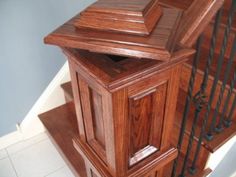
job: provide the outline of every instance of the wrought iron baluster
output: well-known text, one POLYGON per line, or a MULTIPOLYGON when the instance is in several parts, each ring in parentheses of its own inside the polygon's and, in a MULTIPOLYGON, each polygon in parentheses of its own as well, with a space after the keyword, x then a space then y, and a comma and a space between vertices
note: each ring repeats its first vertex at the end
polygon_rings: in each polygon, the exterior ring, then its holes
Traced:
MULTIPOLYGON (((206 113, 204 117, 204 123, 206 119, 206 124, 209 118, 209 115, 212 104, 217 86, 218 83, 221 70, 227 45, 229 38, 230 31, 232 26, 232 22, 233 20, 234 14, 236 7, 236 1, 233 1, 230 10, 227 24, 224 35, 223 42, 220 52, 220 54, 217 65, 217 69, 216 73, 214 77, 214 81, 212 86, 209 100, 206 113)), ((213 138, 213 133, 214 129, 213 125, 215 125, 215 120, 213 119, 207 134, 205 136, 208 141, 211 141, 213 138)), ((203 131, 205 131, 206 126, 205 124, 203 127, 203 131)))
MULTIPOLYGON (((221 8, 217 13, 216 15, 215 22, 213 29, 213 32, 211 40, 209 56, 208 57, 206 67, 204 71, 204 75, 200 90, 198 94, 202 95, 202 97, 206 96, 205 92, 208 80, 210 67, 213 59, 214 58, 214 54, 216 46, 216 40, 221 19, 223 8, 221 8)), ((191 173, 197 172, 196 171, 196 163, 198 155, 198 154, 194 156, 193 164, 192 162, 191 166, 189 170, 190 172, 191 173)), ((200 115, 196 112, 194 112, 198 115, 196 116, 200 115)), ((199 149, 200 151, 200 146, 199 149)))
POLYGON ((234 110, 235 112, 236 104, 236 96, 235 96, 233 104, 228 118, 226 121, 228 125, 231 124, 233 116, 234 110))
MULTIPOLYGON (((225 126, 228 127, 231 125, 234 111, 235 111, 236 105, 236 94, 231 108, 229 114, 228 118, 224 120, 225 126)), ((236 67, 235 69, 234 75, 230 88, 230 92, 231 90, 230 94, 232 97, 232 92, 236 83, 236 67)))
POLYGON ((225 105, 224 105, 222 113, 220 117, 219 123, 220 124, 216 126, 220 126, 219 127, 223 125, 223 121, 225 125, 227 127, 231 126, 230 125, 230 121, 229 123, 226 119, 224 122, 224 118, 227 112, 228 107, 229 105, 230 99, 232 95, 234 87, 235 87, 236 81, 236 69, 235 67, 234 77, 233 75, 233 80, 231 82, 229 90, 225 101, 225 105))
MULTIPOLYGON (((187 149, 185 156, 183 165, 181 173, 183 175, 185 171, 187 166, 187 162, 189 158, 190 153, 192 148, 192 144, 194 140, 195 132, 196 126, 197 128, 197 123, 199 116, 200 113, 203 107, 206 102, 205 99, 206 97, 204 95, 198 94, 200 95, 196 95, 196 98, 195 96, 194 101, 196 105, 196 110, 193 121, 191 129, 190 138, 189 136, 189 141, 187 149)), ((193 174, 195 173, 195 169, 190 168, 189 171, 192 175, 193 174)))
POLYGON ((226 71, 224 77, 223 83, 220 89, 220 93, 218 99, 216 107, 214 111, 212 122, 210 126, 211 126, 210 128, 211 130, 215 128, 215 131, 219 133, 220 132, 224 129, 223 128, 222 124, 219 124, 215 127, 217 119, 219 112, 220 107, 222 102, 223 96, 225 92, 226 85, 230 75, 231 65, 232 67, 233 62, 236 52, 236 36, 235 36, 232 49, 231 48, 231 52, 229 60, 226 67, 226 71))
MULTIPOLYGON (((200 136, 198 140, 197 146, 194 156, 192 164, 190 168, 194 170, 196 168, 196 164, 198 156, 199 153, 201 148, 201 144, 205 134, 205 130, 207 123, 208 119, 207 121, 208 117, 205 117, 204 121, 203 119, 203 124, 201 129, 200 136)), ((230 11, 231 11, 230 14, 228 21, 228 25, 226 26, 232 26, 229 24, 233 22, 232 21, 230 18, 233 18, 230 16, 233 16, 233 13, 235 9, 236 1, 234 1, 236 0, 232 1, 232 5, 230 11)), ((208 114, 209 114, 208 112, 207 115, 205 116, 209 116, 208 114)), ((209 106, 208 109, 210 109, 209 106)))
MULTIPOLYGON (((197 49, 197 51, 194 57, 193 61, 192 70, 189 83, 188 91, 188 95, 187 95, 185 107, 183 116, 181 125, 181 129, 177 146, 177 149, 180 151, 183 140, 186 125, 187 117, 189 112, 190 106, 192 99, 192 93, 194 85, 197 68, 200 56, 200 49, 202 41, 202 36, 200 36, 197 42, 196 51, 197 49)), ((173 166, 172 175, 170 176, 175 177, 176 173, 177 163, 178 157, 174 162, 173 166)))

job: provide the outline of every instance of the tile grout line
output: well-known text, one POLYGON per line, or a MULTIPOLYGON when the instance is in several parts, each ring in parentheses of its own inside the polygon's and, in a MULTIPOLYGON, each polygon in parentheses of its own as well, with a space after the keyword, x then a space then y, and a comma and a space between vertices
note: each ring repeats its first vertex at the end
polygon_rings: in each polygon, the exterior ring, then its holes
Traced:
POLYGON ((12 167, 15 173, 16 177, 19 177, 14 165, 12 160, 7 150, 8 157, 10 161, 12 167))
MULTIPOLYGON (((22 149, 10 154, 9 153, 7 149, 6 150, 10 157, 10 155, 12 155, 17 154, 15 153, 21 152, 31 147, 40 143, 44 141, 49 140, 49 138, 46 138, 41 140, 37 142, 35 142, 35 143, 23 148, 24 149, 22 149)), ((22 140, 21 142, 23 142, 22 140)), ((18 143, 20 143, 19 141, 18 143)), ((17 143, 16 142, 16 144, 17 144, 17 143)))
POLYGON ((44 176, 45 177, 47 177, 52 174, 66 167, 66 163, 65 165, 49 173, 44 176))
POLYGON ((6 149, 4 148, 5 149, 1 149, 0 151, 5 151, 6 155, 5 157, 0 158, 0 160, 2 160, 8 157, 9 157, 6 149))
MULTIPOLYGON (((27 139, 22 139, 22 140, 16 142, 10 145, 9 145, 7 147, 0 149, 0 151, 5 149, 6 150, 8 148, 22 142, 25 142, 30 140, 36 137, 42 135, 42 134, 45 134, 45 132, 39 134, 27 139)), ((48 135, 46 133, 47 137, 45 139, 48 139, 49 138, 48 135)), ((44 139, 43 140, 44 140, 44 139)))

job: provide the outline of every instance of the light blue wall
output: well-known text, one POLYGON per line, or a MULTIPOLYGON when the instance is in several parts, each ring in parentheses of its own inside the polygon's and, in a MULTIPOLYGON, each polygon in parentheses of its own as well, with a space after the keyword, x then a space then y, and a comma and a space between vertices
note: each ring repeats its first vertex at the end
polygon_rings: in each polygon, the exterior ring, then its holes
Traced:
POLYGON ((33 105, 56 74, 62 66, 65 61, 65 59, 60 50, 55 47, 46 45, 43 44, 43 37, 60 25, 75 15, 87 6, 92 3, 93 0, 0 0, 0 136, 1 136, 15 130, 15 126, 17 122, 21 122, 33 105))

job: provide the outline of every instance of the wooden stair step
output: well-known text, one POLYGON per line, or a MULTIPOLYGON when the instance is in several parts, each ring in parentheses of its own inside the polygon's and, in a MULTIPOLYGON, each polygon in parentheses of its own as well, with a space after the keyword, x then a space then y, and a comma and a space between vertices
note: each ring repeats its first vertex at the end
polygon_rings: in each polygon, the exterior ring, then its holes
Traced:
MULTIPOLYGON (((236 124, 233 124, 230 128, 226 128, 222 133, 218 134, 215 135, 214 140, 209 142, 205 140, 204 139, 203 145, 208 151, 213 153, 214 152, 219 148, 233 136, 236 134, 236 124)), ((179 131, 180 128, 183 112, 185 102, 182 100, 186 100, 186 93, 184 90, 180 89, 177 107, 176 120, 175 124, 179 131)), ((192 105, 189 115, 190 119, 188 119, 186 133, 188 136, 190 133, 192 120, 194 115, 194 111, 195 111, 194 107, 192 105)), ((196 139, 197 141, 200 133, 200 129, 202 124, 202 121, 198 121, 198 126, 196 130, 196 139)), ((204 116, 204 112, 200 114, 200 119, 204 119, 202 117, 204 116)), ((71 94, 70 96, 73 98, 73 94, 71 92, 67 92, 68 95, 71 94)), ((68 82, 66 86, 71 87, 71 82, 68 82)), ((213 114, 213 110, 212 109, 210 115, 212 115, 213 114)), ((64 91, 67 91, 71 89, 68 89, 64 91)))
MULTIPOLYGON (((205 147, 209 152, 213 153, 229 140, 231 138, 235 135, 236 135, 236 124, 234 121, 232 125, 228 128, 224 128, 223 132, 219 133, 221 134, 214 133, 214 137, 212 141, 210 141, 204 140, 202 143, 203 147, 205 147)), ((186 98, 186 92, 185 92, 182 90, 180 90, 178 100, 175 126, 176 129, 180 129, 182 118, 184 108, 184 104, 182 100, 185 100, 186 98)), ((187 122, 185 133, 188 136, 190 136, 194 114, 195 113, 195 109, 193 105, 191 105, 191 106, 187 122)), ((205 112, 203 111, 204 112, 200 113, 198 124, 196 126, 195 141, 198 141, 198 139, 200 135, 201 128, 205 112)), ((208 122, 208 126, 206 127, 209 127, 213 113, 213 111, 215 110, 211 109, 210 116, 210 118, 208 122)))
MULTIPOLYGON (((183 65, 181 73, 180 86, 180 88, 186 92, 187 94, 189 82, 191 74, 192 69, 192 65, 189 63, 187 63, 183 65)), ((194 95, 198 92, 199 92, 201 85, 203 79, 204 73, 201 69, 203 69, 204 64, 201 64, 200 63, 200 69, 197 70, 196 76, 195 78, 195 82, 193 90, 193 95, 194 95)), ((220 92, 222 84, 222 83, 219 79, 217 86, 216 91, 215 91, 212 105, 212 109, 215 109, 216 107, 220 92)), ((212 86, 214 81, 214 77, 210 76, 209 76, 208 80, 208 84, 205 91, 207 96, 209 96, 210 95, 212 86)), ((223 103, 225 103, 226 99, 229 89, 229 85, 227 85, 223 95, 222 102, 219 110, 222 112, 224 104, 223 103)), ((234 97, 236 93, 236 89, 233 90, 233 95, 230 99, 229 103, 229 107, 231 107, 233 103, 234 97)), ((233 115, 233 116, 236 122, 236 110, 233 115)), ((231 78, 232 76, 232 71, 231 73, 231 78)), ((225 67, 226 66, 222 67, 225 68, 225 67)), ((201 61, 199 62, 201 63, 201 61)), ((212 70, 211 72, 213 72, 212 70)), ((229 110, 228 111, 229 113, 229 110)))
MULTIPOLYGON (((48 132, 49 136, 56 147, 64 159, 68 164, 75 176, 86 177, 86 171, 83 159, 82 158, 75 149, 72 142, 72 137, 73 137, 78 134, 76 118, 75 110, 73 101, 54 109, 39 115, 40 119, 46 128, 48 132)), ((209 169, 205 169, 207 170, 200 170, 194 175, 188 175, 187 173, 186 177, 190 176, 197 177, 202 177, 211 172, 209 169)), ((172 164, 168 165, 166 168, 164 177, 168 176, 172 169, 172 164)), ((183 160, 183 156, 179 156, 181 157, 178 159, 179 164, 184 161, 183 160)), ((180 170, 180 167, 178 167, 178 174, 180 170)))
MULTIPOLYGON (((210 168, 206 168, 208 169, 198 170, 197 170, 195 174, 190 174, 190 173, 186 171, 184 176, 187 177, 205 177, 209 175, 212 171, 210 168)), ((175 177, 178 177, 181 172, 184 160, 184 156, 185 155, 181 154, 180 155, 178 158, 178 162, 179 162, 177 166, 176 173, 175 177)), ((164 171, 164 177, 171 176, 172 168, 173 170, 173 163, 172 163, 168 165, 164 171)), ((191 163, 191 161, 188 161, 187 163, 187 167, 189 167, 191 163)))
MULTIPOLYGON (((209 24, 204 31, 203 36, 204 36, 202 44, 202 50, 204 59, 206 60, 209 54, 209 49, 211 45, 212 35, 214 24, 209 24)), ((225 33, 225 26, 221 25, 222 26, 219 26, 218 32, 216 40, 216 43, 215 54, 217 54, 213 57, 217 60, 221 51, 223 40, 225 33)), ((225 52, 225 58, 224 58, 227 62, 227 59, 229 59, 233 43, 235 36, 235 31, 231 30, 229 34, 226 51, 225 52)), ((236 60, 235 58, 234 61, 236 60)))
POLYGON ((86 172, 84 161, 77 151, 74 147, 72 141, 72 137, 73 137, 77 134, 78 134, 76 118, 75 110, 73 102, 71 102, 66 104, 39 115, 39 117, 42 122, 46 128, 48 132, 49 136, 56 147, 74 174, 75 176, 82 177, 87 177, 86 172))
POLYGON ((73 93, 72 88, 70 80, 69 82, 67 82, 61 85, 62 90, 63 89, 66 101, 67 102, 69 102, 73 100, 73 93))

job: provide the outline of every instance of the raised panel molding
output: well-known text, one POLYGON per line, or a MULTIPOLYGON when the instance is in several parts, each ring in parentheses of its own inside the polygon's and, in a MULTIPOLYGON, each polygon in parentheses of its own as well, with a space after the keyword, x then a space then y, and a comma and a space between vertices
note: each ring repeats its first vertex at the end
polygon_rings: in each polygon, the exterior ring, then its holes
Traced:
POLYGON ((81 95, 82 112, 85 124, 86 134, 86 138, 88 143, 96 153, 105 163, 107 162, 106 155, 105 138, 104 127, 103 110, 102 99, 102 95, 97 92, 90 86, 81 78, 78 77, 79 81, 79 88, 81 95))
POLYGON ((92 118, 94 134, 95 139, 100 143, 105 150, 105 143, 104 126, 103 117, 102 100, 102 96, 95 91, 93 89, 89 88, 90 92, 90 100, 91 106, 92 118))
POLYGON ((129 166, 132 166, 139 162, 145 158, 158 151, 159 151, 161 144, 161 138, 163 122, 164 114, 164 110, 166 99, 167 82, 163 83, 163 84, 149 90, 142 91, 133 95, 129 96, 129 166))

